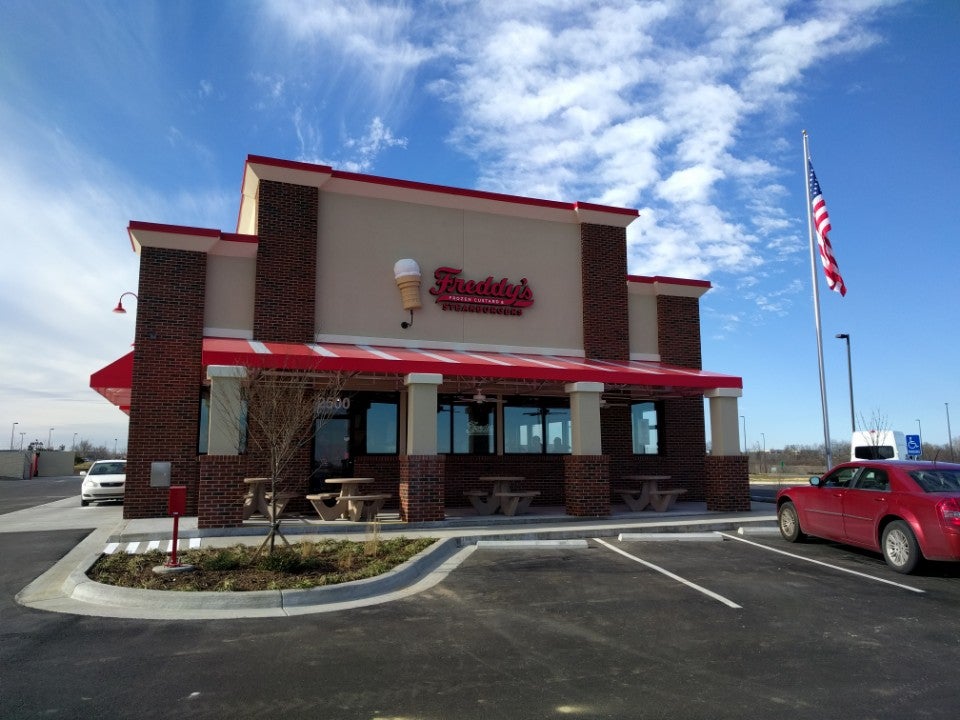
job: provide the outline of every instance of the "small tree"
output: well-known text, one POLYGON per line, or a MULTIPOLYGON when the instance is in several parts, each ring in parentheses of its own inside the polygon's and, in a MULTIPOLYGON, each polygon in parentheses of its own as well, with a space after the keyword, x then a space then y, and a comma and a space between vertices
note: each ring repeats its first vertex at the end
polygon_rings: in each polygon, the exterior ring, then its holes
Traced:
POLYGON ((278 496, 290 480, 289 472, 300 451, 310 443, 316 429, 329 420, 335 409, 335 400, 343 390, 345 377, 342 373, 324 374, 302 370, 273 370, 247 367, 245 376, 239 380, 239 395, 242 411, 241 416, 236 418, 238 437, 246 439, 246 447, 266 460, 269 477, 271 512, 270 531, 258 550, 258 554, 266 547, 273 553, 277 536, 289 546, 281 531, 277 508, 278 496))

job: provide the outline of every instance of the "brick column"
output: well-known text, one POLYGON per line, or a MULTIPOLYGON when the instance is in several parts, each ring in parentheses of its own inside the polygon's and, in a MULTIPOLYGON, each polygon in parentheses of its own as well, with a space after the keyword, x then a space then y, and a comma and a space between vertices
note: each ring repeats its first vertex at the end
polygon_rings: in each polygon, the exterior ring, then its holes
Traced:
POLYGON ((691 368, 702 369, 701 340, 699 298, 657 295, 658 349, 662 362, 691 368))
POLYGON ((263 180, 259 185, 257 266, 254 317, 254 336, 256 340, 297 343, 313 341, 315 330, 317 246, 318 242, 319 192, 317 188, 263 180))
POLYGON ((198 486, 198 528, 238 527, 242 525, 242 508, 245 496, 249 488, 242 480, 247 475, 247 457, 239 455, 220 456, 208 455, 200 458, 200 476, 198 486))
POLYGON ((581 260, 584 351, 588 358, 612 360, 629 360, 629 324, 627 284, 626 229, 603 225, 581 224, 581 260))
POLYGON ((423 455, 419 456, 399 456, 399 471, 400 519, 406 522, 419 522, 441 520, 445 519, 445 457, 436 455, 423 455))
POLYGON ((564 493, 566 514, 581 517, 597 517, 610 515, 609 457, 604 455, 569 455, 564 457, 565 476, 564 493))
POLYGON ((205 253, 148 247, 141 250, 135 341, 124 511, 124 518, 165 517, 169 492, 164 488, 152 488, 149 482, 151 461, 168 461, 172 463, 172 484, 187 486, 187 515, 197 513, 199 397, 202 380, 202 342, 207 260, 205 253))
POLYGON ((750 511, 748 459, 744 454, 734 456, 707 456, 705 460, 707 509, 711 511, 750 511))

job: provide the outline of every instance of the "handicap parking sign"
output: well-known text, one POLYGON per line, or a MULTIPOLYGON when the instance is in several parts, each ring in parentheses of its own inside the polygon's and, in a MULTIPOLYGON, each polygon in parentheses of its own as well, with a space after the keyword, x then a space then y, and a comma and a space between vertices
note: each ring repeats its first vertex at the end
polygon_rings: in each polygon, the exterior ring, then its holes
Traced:
POLYGON ((906 435, 905 438, 907 451, 907 455, 919 457, 922 453, 921 444, 921 439, 920 435, 917 434, 913 435, 906 435))

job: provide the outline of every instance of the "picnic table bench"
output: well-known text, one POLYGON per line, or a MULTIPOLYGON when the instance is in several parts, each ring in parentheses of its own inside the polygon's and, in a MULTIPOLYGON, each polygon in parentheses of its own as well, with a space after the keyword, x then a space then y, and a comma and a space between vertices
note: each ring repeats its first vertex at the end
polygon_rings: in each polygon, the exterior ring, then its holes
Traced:
POLYGON ((305 496, 323 520, 330 521, 345 517, 353 521, 363 519, 367 521, 373 521, 387 500, 392 496, 388 494, 342 495, 337 492, 329 492, 309 495, 305 496), (330 499, 335 501, 333 505, 326 504, 330 499))
POLYGON ((687 492, 686 489, 679 488, 671 489, 659 489, 657 482, 669 480, 671 476, 661 475, 634 475, 623 478, 639 483, 639 488, 633 487, 625 487, 615 488, 614 491, 620 494, 623 500, 633 512, 638 512, 644 510, 649 506, 656 512, 665 512, 671 508, 679 496, 687 492))
POLYGON ((391 498, 391 494, 369 494, 365 495, 348 495, 339 497, 339 501, 346 501, 347 505, 347 512, 350 519, 355 522, 361 519, 371 522, 376 520, 377 515, 387 500, 391 498))
POLYGON ((532 502, 533 498, 540 495, 540 491, 501 491, 493 494, 498 501, 503 514, 507 516, 513 516, 518 513, 522 513, 526 511, 532 502))

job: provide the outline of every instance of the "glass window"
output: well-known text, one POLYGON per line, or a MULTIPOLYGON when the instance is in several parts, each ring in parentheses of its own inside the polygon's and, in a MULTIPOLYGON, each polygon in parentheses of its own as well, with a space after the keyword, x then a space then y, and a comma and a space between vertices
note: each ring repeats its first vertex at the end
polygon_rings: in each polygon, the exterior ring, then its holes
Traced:
POLYGON ((660 404, 651 401, 635 402, 631 406, 632 444, 634 454, 651 454, 655 455, 660 453, 660 440, 659 436, 660 420, 660 404))
POLYGON ((504 408, 504 453, 569 453, 571 430, 569 407, 562 405, 562 401, 544 400, 540 402, 533 400, 528 403, 520 404, 507 404, 504 408))
POLYGON ((398 402, 371 402, 365 413, 366 441, 366 446, 365 450, 367 454, 396 454, 398 443, 398 402))
POLYGON ((466 401, 461 402, 445 398, 438 403, 437 428, 438 454, 490 454, 496 452, 495 433, 495 404, 486 402, 481 403, 466 401))

